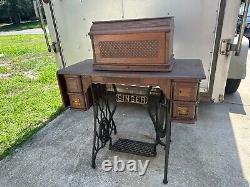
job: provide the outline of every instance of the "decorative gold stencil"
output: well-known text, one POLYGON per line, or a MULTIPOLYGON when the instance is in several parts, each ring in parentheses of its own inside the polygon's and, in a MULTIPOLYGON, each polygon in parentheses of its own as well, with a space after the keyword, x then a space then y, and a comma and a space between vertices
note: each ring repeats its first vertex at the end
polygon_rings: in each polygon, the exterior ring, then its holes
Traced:
POLYGON ((189 112, 188 108, 186 107, 177 107, 177 109, 178 115, 183 116, 188 116, 189 112))

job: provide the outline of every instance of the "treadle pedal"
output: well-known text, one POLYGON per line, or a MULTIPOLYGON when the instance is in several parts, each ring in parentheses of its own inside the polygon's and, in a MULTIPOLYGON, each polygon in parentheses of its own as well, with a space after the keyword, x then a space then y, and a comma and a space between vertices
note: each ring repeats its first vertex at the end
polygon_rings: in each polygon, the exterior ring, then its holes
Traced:
POLYGON ((155 144, 151 143, 144 142, 127 139, 123 139, 119 138, 111 147, 110 150, 132 154, 149 157, 155 157, 157 153, 155 144))

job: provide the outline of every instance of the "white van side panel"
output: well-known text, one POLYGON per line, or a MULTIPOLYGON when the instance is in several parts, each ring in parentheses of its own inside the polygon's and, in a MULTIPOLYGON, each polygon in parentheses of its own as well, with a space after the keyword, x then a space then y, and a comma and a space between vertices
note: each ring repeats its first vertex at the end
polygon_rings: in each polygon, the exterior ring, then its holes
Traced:
MULTIPOLYGON (((173 16, 175 17, 174 48, 174 52, 175 58, 197 58, 202 60, 207 79, 201 82, 201 92, 207 92, 209 83, 215 38, 220 0, 198 0, 184 1, 162 0, 77 0, 73 1, 63 0, 52 0, 53 7, 55 15, 65 62, 67 66, 77 63, 88 58, 92 58, 92 48, 90 39, 88 35, 92 21, 112 20, 117 19, 142 18, 173 16)), ((218 89, 216 86, 214 98, 218 97, 218 93, 224 92, 224 86, 228 68, 228 60, 231 57, 220 57, 218 71, 224 71, 220 77, 217 72, 216 78, 218 89)), ((232 37, 233 33, 233 27, 235 27, 235 21, 232 22, 232 16, 235 16, 236 18, 236 10, 240 7, 235 5, 234 0, 229 0, 230 7, 234 10, 231 17, 232 11, 227 8, 227 22, 222 36, 232 37)), ((47 19, 51 20, 48 5, 45 5, 47 19)), ((49 30, 54 29, 51 25, 51 21, 49 21, 49 30)), ((52 39, 54 41, 54 32, 51 31, 52 39)), ((61 67, 60 58, 58 62, 61 67)))
MULTIPOLYGON (((227 56, 219 54, 217 62, 216 71, 214 79, 213 91, 211 99, 215 102, 219 102, 224 100, 225 87, 228 74, 229 67, 232 54, 232 52, 227 56)), ((226 39, 230 39, 233 41, 235 33, 237 19, 240 5, 240 1, 230 0, 227 1, 227 2, 223 24, 221 40, 226 39)))

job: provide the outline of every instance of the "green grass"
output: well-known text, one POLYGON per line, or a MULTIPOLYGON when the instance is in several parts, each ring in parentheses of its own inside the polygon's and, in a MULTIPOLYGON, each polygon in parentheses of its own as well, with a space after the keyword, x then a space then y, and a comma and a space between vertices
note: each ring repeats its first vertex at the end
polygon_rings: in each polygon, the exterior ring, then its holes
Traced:
POLYGON ((0 31, 5 31, 3 32, 12 31, 18 31, 28 29, 39 28, 41 27, 39 21, 34 21, 30 22, 22 22, 19 24, 1 24, 0 27, 0 31))
POLYGON ((8 71, 8 68, 4 66, 0 66, 0 72, 1 74, 5 73, 5 75, 8 71))
POLYGON ((54 57, 46 51, 46 48, 43 35, 16 35, 14 36, 0 36, 0 106, 0 159, 11 153, 15 148, 19 146, 31 136, 62 111, 61 101, 56 79, 56 72, 57 68, 54 57), (1 76, 8 73, 8 76, 1 76))

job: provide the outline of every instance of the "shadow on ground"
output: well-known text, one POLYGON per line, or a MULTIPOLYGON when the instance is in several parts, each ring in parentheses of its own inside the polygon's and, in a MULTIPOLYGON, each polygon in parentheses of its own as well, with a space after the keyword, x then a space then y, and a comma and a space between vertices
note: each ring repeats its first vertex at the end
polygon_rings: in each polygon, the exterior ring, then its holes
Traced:
POLYGON ((24 30, 28 29, 41 28, 40 23, 39 21, 30 21, 26 22, 22 22, 19 24, 6 24, 0 25, 0 32, 18 31, 24 30))

